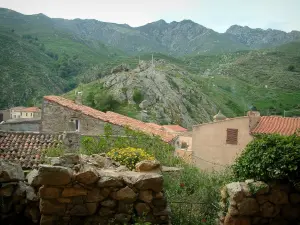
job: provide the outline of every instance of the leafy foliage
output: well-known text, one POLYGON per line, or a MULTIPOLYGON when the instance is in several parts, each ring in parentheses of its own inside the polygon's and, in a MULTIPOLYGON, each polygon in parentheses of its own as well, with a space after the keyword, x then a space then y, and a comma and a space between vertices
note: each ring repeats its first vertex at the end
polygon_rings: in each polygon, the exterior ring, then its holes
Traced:
POLYGON ((142 102, 144 97, 143 96, 142 92, 140 90, 136 89, 134 89, 133 98, 134 102, 137 104, 141 103, 142 102))
POLYGON ((253 141, 249 143, 239 158, 238 157, 233 167, 233 169, 235 176, 242 180, 249 179, 253 179, 265 181, 274 180, 295 180, 300 178, 300 137, 295 134, 290 136, 281 136, 277 134, 270 135, 260 135, 256 137, 253 141))
POLYGON ((131 170, 135 169, 135 165, 139 162, 145 160, 154 160, 154 157, 147 153, 142 149, 141 148, 137 148, 127 147, 128 148, 114 149, 110 150, 107 154, 109 157, 118 162, 122 165, 124 165, 131 170))
POLYGON ((220 196, 220 188, 232 180, 231 171, 217 172, 210 173, 205 171, 201 171, 196 167, 187 164, 179 158, 174 156, 174 148, 170 145, 164 142, 158 137, 148 135, 142 132, 131 130, 127 128, 123 131, 114 131, 110 125, 105 125, 105 134, 97 138, 91 137, 83 137, 82 142, 82 147, 81 152, 86 154, 105 153, 112 149, 117 149, 131 147, 144 149, 147 154, 152 155, 165 166, 176 166, 183 169, 175 173, 163 173, 164 179, 164 190, 172 210, 172 224, 177 225, 188 224, 193 225, 206 224, 211 225, 215 224, 215 220, 219 211, 218 204, 220 196))
POLYGON ((64 148, 63 148, 60 146, 56 147, 51 147, 46 149, 44 153, 44 156, 49 157, 59 157, 63 155, 65 151, 64 148))
POLYGON ((288 68, 289 71, 294 71, 295 70, 295 66, 293 65, 289 65, 288 68))

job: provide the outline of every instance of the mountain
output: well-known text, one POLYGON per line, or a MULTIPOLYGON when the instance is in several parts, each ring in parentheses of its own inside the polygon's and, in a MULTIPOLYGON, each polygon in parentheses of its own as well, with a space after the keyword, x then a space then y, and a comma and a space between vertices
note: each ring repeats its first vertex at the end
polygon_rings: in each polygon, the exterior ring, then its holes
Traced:
POLYGON ((268 48, 271 47, 277 46, 291 42, 296 40, 300 40, 300 32, 298 31, 294 31, 287 33, 283 31, 270 29, 264 30, 259 28, 257 29, 253 29, 246 26, 233 25, 224 33, 227 34, 231 37, 232 41, 233 40, 241 43, 252 49, 268 48))
POLYGON ((81 19, 77 19, 71 20, 50 18, 42 14, 30 15, 25 15, 8 9, 0 8, 0 26, 10 29, 14 29, 18 34, 36 36, 44 43, 46 48, 55 53, 60 54, 64 52, 70 55, 80 55, 82 59, 89 63, 96 64, 105 60, 114 60, 117 56, 132 55, 156 52, 174 56, 181 56, 203 54, 211 54, 231 52, 242 50, 273 47, 282 44, 290 42, 300 38, 299 32, 295 31, 290 33, 286 33, 282 31, 272 30, 252 29, 235 25, 231 27, 224 33, 219 33, 189 20, 168 23, 163 20, 161 20, 138 27, 131 27, 125 24, 119 24, 103 22, 89 19, 85 20, 81 19))

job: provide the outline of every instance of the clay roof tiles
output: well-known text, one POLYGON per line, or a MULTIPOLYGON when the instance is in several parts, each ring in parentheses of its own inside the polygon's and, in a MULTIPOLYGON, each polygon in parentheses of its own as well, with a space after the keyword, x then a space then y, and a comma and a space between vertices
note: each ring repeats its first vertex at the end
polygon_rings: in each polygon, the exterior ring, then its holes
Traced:
POLYGON ((163 127, 171 130, 175 132, 186 132, 187 130, 187 129, 178 125, 164 125, 163 127))
POLYGON ((168 142, 172 141, 175 137, 175 135, 169 133, 169 132, 159 129, 161 126, 159 125, 155 126, 152 124, 148 124, 143 122, 123 115, 113 112, 109 111, 105 113, 84 105, 80 105, 71 100, 69 100, 59 96, 45 96, 44 99, 56 103, 73 110, 78 111, 86 115, 115 125, 122 126, 128 126, 130 129, 142 131, 149 134, 160 136, 163 141, 168 142))
POLYGON ((259 123, 251 132, 253 134, 270 134, 275 133, 283 135, 290 135, 294 134, 297 130, 298 129, 300 129, 300 118, 281 117, 279 116, 262 116, 259 123))
POLYGON ((20 163, 23 169, 28 169, 37 168, 41 161, 41 156, 44 150, 50 147, 56 147, 62 139, 62 135, 54 134, 29 133, 15 132, 0 132, 0 158, 6 160, 13 162, 20 163))

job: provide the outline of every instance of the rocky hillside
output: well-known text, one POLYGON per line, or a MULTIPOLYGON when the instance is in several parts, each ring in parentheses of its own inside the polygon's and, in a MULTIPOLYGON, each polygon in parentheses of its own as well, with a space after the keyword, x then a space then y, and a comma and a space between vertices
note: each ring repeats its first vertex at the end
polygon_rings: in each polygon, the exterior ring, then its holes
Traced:
POLYGON ((253 29, 246 26, 232 25, 226 32, 226 34, 229 34, 232 39, 241 43, 252 49, 266 48, 271 47, 277 46, 300 39, 300 32, 298 31, 294 31, 287 33, 283 31, 270 29, 266 30, 260 29, 253 29))
MULTIPOLYGON (((283 110, 289 110, 300 109, 299 101, 300 97, 300 68, 298 51, 291 52, 287 49, 300 49, 299 43, 293 43, 293 47, 283 46, 275 51, 248 51, 210 56, 204 56, 188 57, 182 61, 170 58, 155 60, 153 67, 151 61, 141 62, 136 69, 130 69, 127 65, 122 65, 112 70, 112 74, 94 82, 80 86, 75 90, 84 91, 84 103, 100 110, 111 110, 146 121, 164 124, 169 123, 178 123, 186 127, 190 127, 194 124, 211 121, 213 116, 220 110, 228 117, 245 115, 251 106, 255 105, 264 116, 272 114, 283 115, 283 110)), ((74 90, 65 96, 74 99, 74 90)))

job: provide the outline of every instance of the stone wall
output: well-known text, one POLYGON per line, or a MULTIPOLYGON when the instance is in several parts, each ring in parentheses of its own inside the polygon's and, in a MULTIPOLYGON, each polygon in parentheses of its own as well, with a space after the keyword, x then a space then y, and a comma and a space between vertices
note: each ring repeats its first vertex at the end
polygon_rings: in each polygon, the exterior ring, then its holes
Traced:
MULTIPOLYGON (((104 128, 105 122, 101 120, 85 115, 80 112, 62 106, 56 103, 51 102, 44 99, 42 113, 41 132, 71 132, 75 131, 75 127, 70 126, 70 119, 78 119, 80 122, 80 128, 79 132, 84 135, 99 135, 104 133, 104 128)), ((117 132, 123 129, 121 126, 112 125, 113 130, 117 132)))
POLYGON ((39 132, 40 130, 40 119, 12 119, 10 120, 5 122, 1 124, 0 125, 0 130, 3 131, 18 131, 22 132, 26 131, 31 132, 39 132))
MULTIPOLYGON (((80 157, 74 154, 68 154, 61 157, 48 159, 49 165, 40 165, 38 170, 31 171, 27 176, 27 181, 24 181, 24 176, 20 167, 13 164, 2 161, 3 167, 0 171, 0 181, 8 180, 4 174, 20 174, 15 176, 10 175, 9 181, 18 181, 11 185, 11 191, 6 191, 6 187, 1 188, 1 195, 6 195, 11 199, 4 204, 11 209, 1 212, 2 215, 7 215, 18 214, 24 216, 37 224, 46 225, 77 225, 134 224, 139 219, 150 222, 153 224, 170 224, 170 215, 163 189, 163 178, 161 174, 152 172, 139 172, 129 171, 126 167, 122 166, 103 155, 83 156, 80 157), (14 172, 16 167, 19 172, 14 172)), ((147 171, 149 165, 143 164, 147 171)))
POLYGON ((259 181, 248 180, 245 182, 236 182, 228 184, 221 190, 222 201, 221 204, 223 210, 220 216, 219 224, 226 225, 250 225, 254 224, 269 225, 269 224, 276 225, 300 224, 300 189, 296 187, 292 184, 272 183, 267 184, 259 181))

